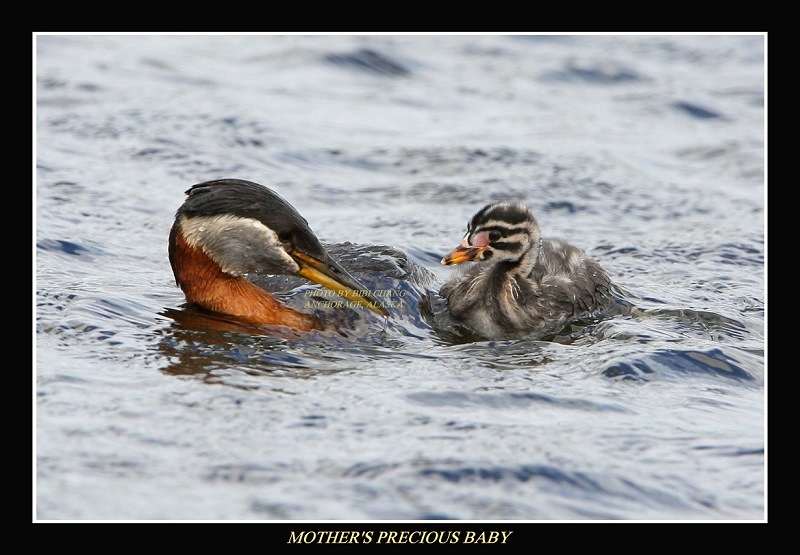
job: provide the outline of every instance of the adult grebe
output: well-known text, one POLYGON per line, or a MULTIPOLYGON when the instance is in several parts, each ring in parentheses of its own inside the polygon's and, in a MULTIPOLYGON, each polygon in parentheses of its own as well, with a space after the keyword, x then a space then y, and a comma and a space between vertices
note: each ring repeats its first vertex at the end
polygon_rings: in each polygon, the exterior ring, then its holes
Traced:
POLYGON ((444 284, 439 293, 447 300, 450 313, 456 320, 486 339, 505 339, 545 335, 558 332, 572 319, 598 310, 610 297, 611 284, 606 272, 578 248, 558 239, 543 240, 536 219, 524 205, 517 203, 498 203, 487 205, 473 216, 467 227, 467 232, 461 244, 441 260, 445 266, 471 261, 480 261, 475 266, 444 284))
POLYGON ((169 239, 169 257, 175 279, 189 303, 251 325, 278 325, 304 331, 325 329, 324 325, 317 316, 297 311, 285 305, 271 294, 246 278, 246 274, 279 274, 298 275, 327 287, 350 301, 387 317, 386 310, 369 298, 367 289, 331 258, 309 227, 307 221, 286 201, 270 189, 253 182, 237 179, 222 179, 194 185, 186 191, 187 199, 177 211, 169 239))

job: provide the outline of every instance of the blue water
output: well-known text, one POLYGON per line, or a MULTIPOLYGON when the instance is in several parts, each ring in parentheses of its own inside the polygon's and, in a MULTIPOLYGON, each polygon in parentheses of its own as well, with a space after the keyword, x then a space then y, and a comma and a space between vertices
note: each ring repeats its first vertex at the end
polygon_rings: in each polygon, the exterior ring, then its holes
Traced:
MULTIPOLYGON (((765 183, 765 36, 758 35, 429 36, 425 35, 221 36, 40 35, 36 37, 35 408, 35 520, 766 520, 765 183), (189 185, 224 176, 267 184, 298 208, 320 238, 366 282, 406 293, 388 323, 366 313, 347 337, 325 334, 286 338, 210 327, 185 310, 167 259, 168 229, 189 185), (600 321, 580 322, 549 340, 477 341, 438 331, 421 315, 452 271, 438 261, 461 240, 468 218, 488 201, 514 199, 529 205, 547 237, 562 237, 584 249, 607 269, 615 285, 616 303, 600 321)), ((317 290, 306 283, 285 282, 282 291, 290 304, 317 290)))

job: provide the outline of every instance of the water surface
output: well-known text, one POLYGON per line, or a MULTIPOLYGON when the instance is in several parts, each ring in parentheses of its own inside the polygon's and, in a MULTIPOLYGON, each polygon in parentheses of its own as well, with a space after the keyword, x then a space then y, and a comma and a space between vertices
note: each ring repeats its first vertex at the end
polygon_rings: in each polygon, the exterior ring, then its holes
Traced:
MULTIPOLYGON (((38 520, 760 520, 765 518, 765 327, 764 36, 575 36, 143 36, 41 35, 36 38, 35 516, 38 520), (366 316, 352 335, 273 336, 205 326, 188 316, 167 259, 167 239, 175 211, 193 183, 224 177, 248 179, 272 187, 301 212, 324 243, 379 252, 380 271, 360 268, 362 279, 403 289, 405 303, 388 323, 366 316), (487 202, 518 199, 532 208, 546 236, 565 238, 583 248, 609 271, 620 303, 601 321, 581 323, 548 340, 469 341, 438 333, 419 313, 452 271, 438 260, 460 241, 468 218, 487 202)), ((311 286, 303 284, 288 301, 300 301, 311 286)))

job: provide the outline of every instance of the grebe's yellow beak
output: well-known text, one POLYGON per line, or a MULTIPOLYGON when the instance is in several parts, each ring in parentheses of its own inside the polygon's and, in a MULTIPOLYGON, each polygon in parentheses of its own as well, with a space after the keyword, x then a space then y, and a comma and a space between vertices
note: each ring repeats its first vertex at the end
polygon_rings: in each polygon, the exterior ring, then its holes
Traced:
POLYGON ((476 247, 463 243, 449 253, 441 260, 441 264, 446 265, 455 265, 476 260, 485 251, 490 247, 488 245, 476 247))
POLYGON ((301 268, 296 274, 324 286, 350 301, 367 308, 385 317, 390 315, 385 308, 369 298, 370 291, 330 257, 323 260, 296 250, 289 253, 301 268))

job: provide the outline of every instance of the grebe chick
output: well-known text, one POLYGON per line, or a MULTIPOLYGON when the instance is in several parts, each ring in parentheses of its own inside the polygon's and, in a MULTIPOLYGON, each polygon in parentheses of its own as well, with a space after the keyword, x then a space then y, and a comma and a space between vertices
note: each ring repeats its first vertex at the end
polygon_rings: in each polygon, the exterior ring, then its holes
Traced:
POLYGON ((268 292, 247 279, 246 274, 283 274, 298 275, 329 288, 350 301, 385 316, 387 312, 367 296, 366 288, 330 257, 303 217, 286 201, 270 189, 253 182, 237 179, 222 179, 194 185, 186 191, 187 198, 177 211, 169 238, 169 258, 177 285, 182 289, 188 303, 251 325, 278 325, 304 331, 326 328, 317 316, 292 309, 268 292))
POLYGON ((450 313, 460 323, 485 339, 509 339, 545 335, 558 332, 573 319, 597 311, 610 297, 611 283, 605 271, 575 246, 558 239, 542 239, 538 223, 529 210, 521 203, 497 203, 487 205, 473 216, 467 227, 467 232, 461 244, 441 260, 443 265, 453 265, 473 261, 477 263, 449 281, 441 288, 440 295, 446 299, 450 313))

